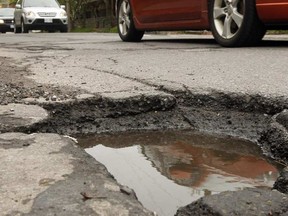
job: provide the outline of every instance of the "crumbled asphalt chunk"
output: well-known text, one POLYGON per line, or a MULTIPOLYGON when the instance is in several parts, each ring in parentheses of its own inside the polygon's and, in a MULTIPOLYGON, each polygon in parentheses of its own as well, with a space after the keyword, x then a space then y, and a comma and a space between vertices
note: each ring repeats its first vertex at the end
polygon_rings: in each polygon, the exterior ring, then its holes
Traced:
POLYGON ((274 184, 273 188, 283 193, 288 194, 288 167, 284 168, 280 173, 280 175, 277 180, 274 184))
POLYGON ((169 93, 175 96, 177 100, 177 103, 187 107, 195 107, 208 108, 216 110, 232 110, 246 112, 261 113, 265 113, 270 115, 274 115, 280 112, 288 107, 288 100, 284 98, 280 97, 276 97, 272 98, 259 95, 250 95, 238 93, 226 93, 213 90, 208 93, 204 94, 200 94, 192 92, 187 88, 187 91, 171 91, 165 88, 165 92, 169 93))
POLYGON ((120 191, 121 187, 109 173, 105 167, 84 151, 76 146, 72 139, 55 134, 37 134, 5 133, 0 135, 0 156, 1 160, 0 167, 1 176, 0 180, 1 198, 0 196, 1 210, 1 215, 21 215, 34 216, 55 215, 60 216, 99 215, 132 215, 147 216, 154 214, 147 210, 136 200, 134 196, 128 196, 120 191), (18 148, 22 144, 30 144, 28 147, 18 148), (17 148, 1 148, 3 145, 17 148))
POLYGON ((281 112, 281 113, 274 116, 273 119, 274 120, 270 125, 267 130, 264 131, 258 141, 260 145, 267 154, 275 159, 285 165, 288 165, 288 131, 287 127, 288 123, 288 112, 286 111, 281 112))
POLYGON ((13 59, 0 57, 1 70, 0 71, 0 105, 6 105, 10 103, 23 103, 22 99, 29 98, 37 99, 42 98, 47 98, 47 97, 51 98, 56 95, 60 98, 69 99, 74 98, 78 95, 85 92, 84 90, 74 89, 66 87, 62 87, 60 88, 56 86, 38 84, 29 79, 26 78, 25 75, 29 75, 29 71, 26 67, 22 67, 13 63, 12 65, 13 59))
POLYGON ((15 131, 17 131, 17 128, 26 128, 31 126, 37 123, 45 120, 49 117, 47 111, 40 107, 35 105, 13 104, 9 104, 7 105, 0 105, 0 132, 15 131))
POLYGON ((121 186, 120 188, 120 192, 121 192, 129 196, 133 196, 137 199, 136 193, 130 188, 126 186, 121 186))
POLYGON ((284 194, 277 191, 273 191, 261 189, 245 189, 241 191, 231 192, 223 192, 219 194, 204 197, 186 206, 181 208, 177 211, 176 216, 203 216, 201 215, 210 216, 249 216, 270 216, 268 215, 286 216, 288 212, 288 197, 284 194))
POLYGON ((287 131, 288 129, 288 110, 285 110, 283 111, 277 115, 276 114, 276 118, 275 116, 277 122, 282 125, 286 128, 287 131))

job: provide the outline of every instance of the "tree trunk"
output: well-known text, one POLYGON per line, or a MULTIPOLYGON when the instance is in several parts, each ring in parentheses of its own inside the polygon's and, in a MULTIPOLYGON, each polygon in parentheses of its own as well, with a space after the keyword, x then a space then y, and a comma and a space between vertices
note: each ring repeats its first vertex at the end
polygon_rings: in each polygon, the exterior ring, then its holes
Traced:
POLYGON ((68 32, 71 32, 73 26, 71 17, 70 2, 69 0, 66 0, 66 9, 68 20, 68 32))

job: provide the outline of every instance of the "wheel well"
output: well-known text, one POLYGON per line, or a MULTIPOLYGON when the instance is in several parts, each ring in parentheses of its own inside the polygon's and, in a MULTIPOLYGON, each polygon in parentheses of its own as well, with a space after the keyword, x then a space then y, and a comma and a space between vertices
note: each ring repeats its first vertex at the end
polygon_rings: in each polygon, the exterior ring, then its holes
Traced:
POLYGON ((211 0, 208 0, 207 3, 207 7, 208 9, 211 2, 211 0))
POLYGON ((207 3, 207 12, 209 10, 211 2, 212 2, 212 0, 208 0, 207 3))

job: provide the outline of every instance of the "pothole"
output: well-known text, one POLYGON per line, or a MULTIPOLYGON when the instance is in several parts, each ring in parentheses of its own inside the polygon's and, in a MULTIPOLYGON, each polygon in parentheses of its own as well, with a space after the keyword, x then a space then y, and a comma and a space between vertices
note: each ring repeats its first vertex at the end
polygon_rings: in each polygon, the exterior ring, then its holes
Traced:
POLYGON ((241 190, 245 188, 271 188, 279 174, 280 166, 264 158, 261 149, 254 143, 243 140, 220 136, 213 136, 193 131, 181 131, 177 131, 134 132, 128 132, 111 135, 99 135, 78 138, 79 144, 82 147, 99 162, 103 163, 120 184, 126 185, 134 190, 140 202, 148 209, 154 211, 160 216, 167 216, 174 215, 179 207, 184 206, 204 196, 215 194, 225 191, 234 191, 241 190))

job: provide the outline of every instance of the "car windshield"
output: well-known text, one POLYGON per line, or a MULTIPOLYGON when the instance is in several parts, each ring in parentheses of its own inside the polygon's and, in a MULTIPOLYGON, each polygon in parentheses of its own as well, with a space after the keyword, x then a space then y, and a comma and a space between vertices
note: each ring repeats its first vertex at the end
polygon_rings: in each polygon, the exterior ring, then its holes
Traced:
POLYGON ((13 17, 14 15, 14 9, 12 8, 0 8, 0 17, 13 17))
POLYGON ((57 1, 53 0, 25 0, 24 3, 24 7, 50 7, 59 8, 59 5, 57 1))

